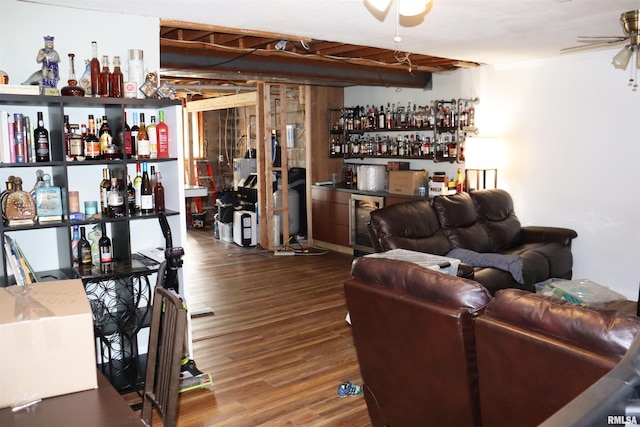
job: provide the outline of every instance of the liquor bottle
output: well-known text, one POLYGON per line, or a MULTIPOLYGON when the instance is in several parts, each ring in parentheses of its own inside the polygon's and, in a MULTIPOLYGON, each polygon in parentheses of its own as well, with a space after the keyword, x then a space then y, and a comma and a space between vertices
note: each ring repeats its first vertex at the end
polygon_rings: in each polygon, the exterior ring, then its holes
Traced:
POLYGON ((36 144, 36 162, 50 162, 49 139, 49 133, 44 126, 43 116, 43 112, 37 112, 38 123, 36 128, 34 130, 34 140, 36 144))
POLYGON ((158 171, 156 174, 156 183, 154 189, 154 198, 155 208, 156 212, 160 212, 165 210, 165 190, 162 184, 162 180, 161 173, 158 171))
POLYGON ((98 132, 98 136, 100 141, 100 153, 103 159, 108 152, 113 140, 113 135, 111 130, 108 124, 107 116, 102 116, 102 123, 98 132))
POLYGON ((111 182, 109 187, 107 191, 107 212, 109 217, 121 217, 125 216, 125 212, 124 197, 119 187, 117 177, 111 177, 111 182))
POLYGON ((157 136, 156 117, 151 115, 150 124, 146 128, 147 133, 149 140, 149 146, 150 158, 158 158, 158 145, 157 136))
POLYGON ((120 58, 117 54, 114 58, 113 63, 114 67, 113 72, 111 75, 110 91, 109 94, 111 97, 122 98, 124 95, 124 79, 123 74, 121 70, 121 63, 120 58))
POLYGON ((137 152, 138 158, 145 159, 150 158, 150 143, 145 124, 145 120, 144 113, 140 113, 140 119, 139 130, 137 136, 137 152))
POLYGON ((35 188, 36 206, 36 210, 38 217, 38 221, 41 223, 48 221, 55 221, 63 219, 62 200, 62 195, 60 187, 53 186, 51 180, 51 175, 45 173, 42 178, 43 180, 43 185, 35 188))
POLYGON ((85 143, 84 154, 86 159, 91 160, 96 160, 100 159, 100 141, 96 135, 94 117, 93 115, 89 115, 88 122, 88 133, 85 139, 85 143))
POLYGON ((78 242, 78 262, 80 266, 92 266, 92 261, 91 246, 89 242, 86 237, 85 227, 80 227, 80 238, 78 242))
POLYGON ((458 167, 457 172, 456 187, 456 191, 459 193, 463 191, 463 180, 462 169, 458 167))
POLYGON ((36 193, 37 189, 44 186, 44 174, 43 170, 39 169, 37 170, 36 171, 36 180, 34 186, 30 192, 28 193, 31 195, 35 203, 36 197, 36 193))
POLYGON ((153 194, 151 184, 148 173, 147 164, 145 161, 142 165, 142 172, 141 195, 141 212, 144 214, 148 214, 153 213, 153 194))
POLYGON ((99 75, 100 95, 102 97, 109 97, 110 94, 111 78, 112 75, 109 68, 109 62, 108 55, 103 55, 102 60, 102 69, 99 75))
POLYGON ((78 246, 80 238, 79 230, 79 226, 74 224, 73 228, 72 241, 71 247, 72 245, 72 261, 74 266, 77 266, 79 264, 78 251, 78 246))
POLYGON ((89 64, 90 69, 91 83, 91 95, 95 97, 100 97, 100 63, 98 57, 97 42, 94 41, 91 43, 92 47, 92 58, 89 64))
POLYGON ((158 158, 169 158, 169 134, 168 125, 164 121, 164 111, 160 109, 159 113, 159 122, 156 127, 158 150, 158 158))
POLYGON ((137 144, 139 128, 138 115, 135 111, 133 114, 133 124, 131 128, 131 157, 133 158, 137 158, 137 144))
POLYGON ((110 186, 110 170, 107 168, 103 168, 103 178, 99 184, 100 196, 100 209, 103 214, 107 214, 107 192, 110 186))
POLYGON ((135 214, 136 210, 136 192, 133 184, 131 180, 130 175, 128 175, 127 178, 128 181, 127 186, 127 203, 129 215, 132 216, 135 214))
POLYGON ((135 202, 135 211, 138 212, 141 210, 141 190, 142 182, 141 167, 140 163, 136 163, 136 176, 134 180, 135 202))
POLYGON ((111 239, 107 235, 106 229, 106 225, 103 221, 101 224, 101 236, 98 243, 99 250, 100 256, 100 264, 108 263, 113 261, 113 257, 111 239))
POLYGON ((150 165, 150 174, 149 174, 152 191, 154 191, 156 183, 156 167, 152 165, 151 167, 150 165))
POLYGON ((69 74, 68 85, 61 89, 61 95, 66 96, 77 96, 82 97, 85 95, 85 91, 82 87, 78 86, 78 82, 76 78, 75 71, 74 59, 75 55, 74 53, 68 53, 69 61, 69 74))
POLYGON ((14 135, 15 163, 26 163, 26 152, 24 142, 25 142, 24 131, 24 118, 23 114, 19 113, 14 113, 14 135))
POLYGON ((385 128, 386 121, 386 117, 384 111, 384 107, 382 104, 378 112, 378 118, 377 120, 378 128, 383 129, 385 128))
POLYGON ((63 122, 64 140, 65 145, 66 155, 70 157, 71 148, 70 145, 70 131, 69 116, 64 114, 63 118, 63 122))
POLYGON ((125 157, 129 160, 132 156, 132 140, 131 129, 127 122, 127 116, 126 112, 124 112, 123 135, 123 142, 125 157))
POLYGON ((351 167, 352 166, 348 166, 346 171, 345 174, 345 183, 347 187, 351 187, 353 184, 353 171, 351 167))

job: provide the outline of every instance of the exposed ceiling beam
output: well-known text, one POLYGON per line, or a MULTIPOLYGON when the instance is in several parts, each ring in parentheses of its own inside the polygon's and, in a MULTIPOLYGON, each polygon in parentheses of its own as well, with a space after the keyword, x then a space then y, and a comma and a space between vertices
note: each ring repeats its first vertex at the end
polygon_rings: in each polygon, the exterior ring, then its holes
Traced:
POLYGON ((375 66, 370 63, 366 65, 358 64, 356 60, 331 60, 320 57, 297 57, 291 54, 286 56, 274 55, 261 55, 259 51, 235 52, 214 51, 201 47, 188 48, 179 43, 163 42, 161 46, 161 74, 166 77, 181 78, 201 78, 238 80, 242 79, 304 84, 326 85, 343 87, 357 85, 408 87, 427 89, 431 88, 432 77, 430 72, 413 69, 411 72, 406 64, 384 65, 375 66))

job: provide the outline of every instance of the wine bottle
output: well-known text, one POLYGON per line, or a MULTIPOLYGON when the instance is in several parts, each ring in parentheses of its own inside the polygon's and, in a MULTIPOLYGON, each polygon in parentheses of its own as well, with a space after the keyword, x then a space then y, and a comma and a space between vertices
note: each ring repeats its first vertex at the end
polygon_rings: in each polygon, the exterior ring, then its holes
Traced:
POLYGON ((67 115, 63 115, 63 127, 64 137, 65 149, 66 155, 70 157, 71 150, 70 143, 70 131, 69 116, 67 115))
POLYGON ((112 247, 111 240, 107 235, 106 229, 106 225, 103 221, 101 224, 101 236, 98 244, 100 256, 100 264, 108 263, 113 261, 112 247))
POLYGON ((74 224, 73 228, 72 241, 72 261, 74 266, 77 266, 79 263, 79 257, 78 246, 80 238, 79 230, 79 226, 74 224))
POLYGON ((129 160, 131 158, 133 153, 132 150, 132 136, 131 129, 127 122, 127 114, 128 113, 124 112, 123 136, 123 141, 125 157, 129 160))
POLYGON ((139 128, 137 136, 137 152, 138 158, 146 159, 150 158, 150 143, 146 128, 145 121, 144 113, 140 113, 140 121, 139 128))
POLYGON ((164 111, 160 109, 159 114, 159 122, 156 127, 158 150, 158 154, 156 155, 160 158, 169 158, 169 134, 168 125, 164 121, 164 111))
POLYGON ((137 155, 137 144, 139 128, 138 115, 136 112, 133 112, 133 124, 131 128, 131 157, 136 159, 137 155))
POLYGON ((111 177, 111 180, 109 188, 107 192, 107 212, 110 217, 121 217, 125 216, 124 196, 123 195, 118 184, 118 181, 116 177, 111 177))
POLYGON ((149 140, 149 148, 150 158, 158 158, 158 148, 157 133, 156 120, 155 116, 151 116, 150 123, 146 128, 147 133, 149 140))
POLYGON ((124 96, 124 78, 123 74, 121 70, 121 63, 120 58, 117 54, 114 58, 113 63, 114 67, 113 72, 111 75, 110 91, 109 95, 112 97, 121 98, 124 96))
POLYGON ((109 97, 110 93, 111 79, 111 73, 109 67, 109 62, 108 55, 103 55, 102 60, 102 69, 99 75, 100 95, 102 97, 109 97))
POLYGON ((136 192, 133 184, 131 180, 130 175, 128 175, 127 178, 128 181, 127 186, 127 204, 129 215, 132 216, 135 214, 136 210, 136 192))
POLYGON ((92 96, 96 97, 100 97, 100 63, 98 57, 97 42, 94 41, 91 43, 92 47, 92 58, 89 64, 91 80, 91 84, 90 88, 92 96))
POLYGON ((136 163, 136 176, 134 180, 135 202, 135 212, 139 212, 141 208, 141 188, 142 182, 141 167, 140 163, 136 163))
POLYGON ((161 173, 158 171, 156 174, 156 183, 154 189, 154 198, 155 208, 156 212, 160 212, 165 211, 165 190, 162 184, 162 180, 161 173))
POLYGON ((50 162, 49 137, 49 133, 44 126, 43 116, 43 112, 37 112, 38 123, 36 128, 34 130, 34 139, 36 146, 36 162, 50 162))
POLYGON ((84 147, 85 158, 91 160, 96 160, 100 159, 100 141, 96 135, 95 126, 94 116, 89 114, 88 123, 88 133, 85 139, 85 149, 84 147))
POLYGON ((145 161, 142 165, 142 171, 141 194, 141 212, 144 214, 149 214, 154 212, 153 204, 153 194, 151 184, 148 173, 147 164, 145 161))
POLYGON ((85 227, 80 227, 80 238, 78 242, 78 261, 80 266, 88 266, 92 265, 91 245, 86 237, 85 227))
POLYGON ((102 214, 107 214, 108 204, 108 192, 110 185, 110 170, 107 168, 103 168, 103 178, 99 184, 100 196, 100 207, 102 214))

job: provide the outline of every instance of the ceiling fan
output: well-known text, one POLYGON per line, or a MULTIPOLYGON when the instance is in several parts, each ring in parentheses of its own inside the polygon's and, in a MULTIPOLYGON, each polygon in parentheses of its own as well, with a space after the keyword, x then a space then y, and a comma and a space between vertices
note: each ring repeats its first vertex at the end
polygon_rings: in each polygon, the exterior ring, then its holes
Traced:
POLYGON ((638 87, 637 80, 637 69, 640 68, 640 56, 637 54, 640 49, 640 27, 639 23, 640 17, 640 10, 633 10, 622 13, 620 17, 620 23, 623 28, 624 36, 582 36, 578 37, 578 42, 585 43, 582 45, 561 49, 561 51, 566 51, 599 47, 606 45, 627 42, 620 52, 615 55, 613 59, 613 64, 615 68, 625 70, 628 66, 633 55, 635 66, 632 67, 629 83, 635 91, 638 87))

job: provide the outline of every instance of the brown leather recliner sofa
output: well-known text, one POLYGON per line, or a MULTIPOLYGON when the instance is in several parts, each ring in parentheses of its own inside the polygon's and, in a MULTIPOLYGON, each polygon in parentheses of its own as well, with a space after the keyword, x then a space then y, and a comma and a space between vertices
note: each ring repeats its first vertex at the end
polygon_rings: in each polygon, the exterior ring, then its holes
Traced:
POLYGON ((364 394, 373 426, 535 426, 550 416, 614 367, 623 356, 640 329, 640 318, 609 310, 584 307, 517 289, 501 290, 494 298, 480 283, 426 269, 411 263, 390 259, 365 257, 354 260, 351 277, 343 285, 352 324, 352 332, 364 385, 364 394))
MULTIPOLYGON (((454 249, 473 259, 473 279, 483 284, 493 295, 498 289, 517 288, 533 291, 536 283, 552 278, 571 279, 573 260, 571 250, 571 241, 578 236, 574 230, 557 227, 522 226, 514 212, 513 200, 505 190, 491 189, 459 193, 449 196, 437 196, 431 200, 420 200, 386 206, 371 213, 369 232, 374 250, 380 252, 400 248, 440 255, 447 255, 454 249), (519 266, 511 262, 517 258, 519 266)), ((469 264, 469 259, 452 255, 469 264)))

